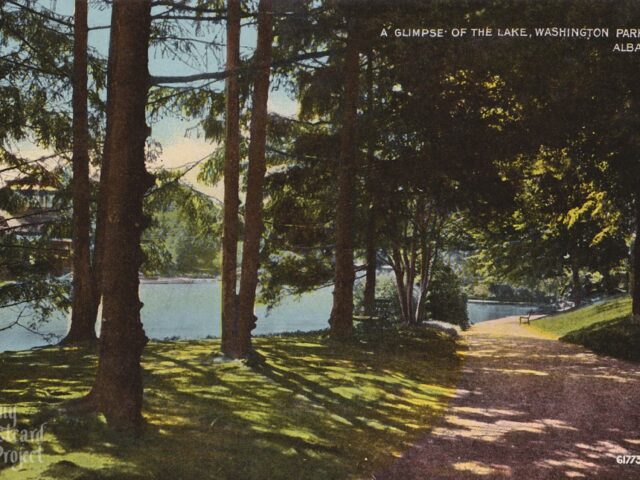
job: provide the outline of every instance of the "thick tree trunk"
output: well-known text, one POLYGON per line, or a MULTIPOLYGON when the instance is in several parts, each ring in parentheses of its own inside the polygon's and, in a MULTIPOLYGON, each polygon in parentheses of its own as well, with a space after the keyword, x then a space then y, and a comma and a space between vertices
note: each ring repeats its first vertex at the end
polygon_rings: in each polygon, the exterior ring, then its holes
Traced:
POLYGON ((112 39, 112 84, 107 101, 110 105, 107 121, 111 134, 108 139, 109 170, 103 186, 106 199, 106 212, 103 273, 103 307, 99 362, 95 383, 89 398, 98 410, 104 414, 109 425, 117 430, 137 431, 142 425, 142 402, 143 390, 140 357, 147 341, 140 319, 141 304, 138 293, 139 283, 138 273, 143 257, 140 247, 140 237, 147 221, 142 211, 144 193, 153 185, 153 177, 145 169, 145 140, 149 133, 145 117, 145 110, 149 83, 148 62, 148 48, 150 28, 150 0, 113 0, 111 31, 112 39))
POLYGON ((632 250, 632 283, 631 287, 632 301, 632 315, 640 315, 640 199, 636 199, 635 210, 635 219, 636 227, 635 237, 632 250))
POLYGON ((63 341, 64 344, 96 340, 95 329, 96 318, 95 311, 95 287, 90 254, 90 191, 88 141, 89 133, 88 129, 87 84, 88 80, 87 67, 88 60, 87 47, 88 28, 87 23, 87 0, 76 0, 74 19, 74 52, 72 105, 73 109, 73 174, 72 185, 73 207, 73 232, 72 236, 73 254, 73 277, 72 310, 70 330, 63 341))
MULTIPOLYGON (((224 213, 223 226, 221 290, 222 294, 221 311, 222 326, 221 345, 223 354, 234 358, 240 350, 236 289, 237 285, 237 262, 239 226, 238 216, 239 212, 239 174, 240 152, 240 126, 239 83, 237 73, 232 73, 226 79, 225 134, 224 187, 224 213)), ((227 60, 226 69, 232 72, 238 69, 240 65, 240 38, 241 24, 240 0, 227 0, 227 60)))
POLYGON ((375 144, 374 140, 373 107, 374 103, 373 94, 373 77, 372 54, 370 51, 367 58, 367 113, 369 126, 368 131, 367 154, 367 170, 366 187, 369 208, 366 231, 366 273, 363 304, 365 315, 371 316, 375 315, 375 298, 377 266, 376 223, 376 199, 373 187, 374 181, 373 177, 375 164, 374 151, 375 144))
POLYGON ((344 102, 343 119, 339 157, 338 182, 338 196, 336 216, 336 251, 335 284, 330 322, 330 329, 331 337, 335 339, 345 339, 351 337, 353 330, 353 289, 355 278, 353 259, 353 216, 355 189, 355 177, 356 163, 355 159, 357 110, 358 97, 359 53, 356 38, 356 28, 350 20, 344 67, 344 102))
POLYGON ((251 350, 251 330, 255 327, 254 306, 257 289, 260 242, 263 228, 262 221, 263 186, 266 169, 265 151, 268 116, 267 107, 270 71, 272 32, 272 0, 260 0, 258 10, 258 35, 256 55, 256 69, 252 99, 252 112, 250 130, 249 161, 245 210, 245 221, 242 262, 238 312, 239 340, 240 350, 234 353, 240 358, 245 358, 251 350))

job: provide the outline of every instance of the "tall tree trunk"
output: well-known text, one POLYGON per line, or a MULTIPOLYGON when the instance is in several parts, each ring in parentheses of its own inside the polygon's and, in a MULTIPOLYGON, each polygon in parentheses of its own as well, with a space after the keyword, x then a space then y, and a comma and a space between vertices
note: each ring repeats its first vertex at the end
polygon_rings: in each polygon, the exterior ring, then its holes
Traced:
POLYGON ((373 206, 369 211, 370 216, 367 227, 366 254, 366 271, 363 304, 365 315, 370 316, 375 315, 375 295, 377 279, 377 255, 375 235, 375 219, 373 206))
POLYGON ((421 214, 422 224, 420 231, 421 268, 420 269, 420 281, 415 320, 416 324, 426 318, 426 308, 427 298, 431 284, 431 280, 439 254, 440 233, 445 220, 439 221, 439 217, 432 212, 421 214), (433 221, 433 226, 432 231, 434 236, 432 245, 429 233, 429 223, 433 221))
POLYGON ((258 8, 258 35, 256 55, 256 69, 252 99, 252 112, 250 130, 249 161, 245 210, 245 222, 242 261, 238 313, 240 350, 236 353, 236 357, 245 358, 251 350, 251 330, 255 327, 254 306, 257 289, 260 242, 263 228, 262 221, 263 185, 266 171, 265 149, 268 118, 267 106, 269 86, 272 36, 272 0, 260 0, 258 8))
POLYGON ((396 289, 396 293, 400 307, 401 321, 406 323, 407 319, 405 299, 406 297, 406 292, 404 282, 404 278, 403 273, 398 271, 394 270, 396 289))
POLYGON ((140 244, 141 233, 148 222, 142 211, 144 193, 153 185, 153 177, 145 169, 145 140, 149 133, 145 117, 145 110, 149 85, 148 54, 151 0, 114 0, 111 25, 112 45, 112 84, 107 101, 110 105, 107 121, 111 134, 105 147, 109 155, 109 170, 103 186, 106 199, 106 212, 103 275, 103 307, 99 365, 94 385, 89 397, 97 409, 104 414, 110 427, 120 430, 137 431, 142 425, 142 404, 143 390, 140 360, 143 349, 147 341, 140 318, 139 280, 138 273, 143 260, 140 244))
POLYGON ((409 315, 408 323, 414 323, 416 316, 417 305, 416 304, 414 294, 415 281, 417 272, 416 273, 417 257, 417 247, 415 241, 415 233, 413 233, 413 237, 411 241, 411 245, 410 256, 407 257, 409 267, 407 270, 407 304, 409 315))
POLYGON ((636 229, 632 252, 632 283, 631 287, 632 301, 632 315, 640 315, 640 198, 635 199, 635 217, 636 229))
POLYGON ((73 207, 73 279, 72 310, 70 330, 62 343, 92 341, 96 340, 95 329, 96 318, 94 309, 95 297, 95 287, 90 254, 90 191, 88 146, 89 136, 88 126, 87 87, 88 80, 87 67, 88 60, 87 47, 88 28, 87 23, 88 8, 86 0, 76 0, 74 18, 74 52, 72 105, 73 109, 73 174, 72 185, 73 207))
POLYGON ((423 318, 426 305, 426 299, 429 286, 429 281, 431 257, 431 249, 426 244, 428 240, 421 238, 421 262, 420 281, 418 295, 416 302, 416 312, 414 321, 417 325, 423 318))
POLYGON ((409 322, 409 314, 407 310, 407 304, 406 300, 407 296, 406 292, 407 288, 405 282, 406 270, 407 266, 404 261, 401 253, 399 247, 393 247, 391 258, 387 261, 392 267, 395 277, 396 292, 398 299, 398 303, 400 307, 401 321, 405 323, 409 322))
POLYGON ((372 52, 370 51, 367 57, 367 113, 369 126, 368 130, 367 153, 367 170, 366 187, 369 208, 366 231, 366 274, 363 303, 365 315, 371 316, 375 315, 375 298, 377 266, 376 231, 376 199, 373 187, 374 183, 374 169, 375 165, 374 150, 375 144, 373 132, 375 131, 373 123, 373 107, 374 103, 373 94, 373 79, 372 52))
POLYGON ((579 307, 582 303, 582 286, 580 281, 579 266, 572 266, 572 275, 573 297, 575 307, 579 307))
MULTIPOLYGON (((240 126, 239 83, 237 73, 231 73, 226 79, 225 134, 224 184, 224 212, 223 227, 221 293, 222 293, 221 312, 222 325, 221 346, 224 355, 235 357, 240 351, 236 289, 237 285, 237 262, 239 226, 238 218, 239 210, 239 174, 240 152, 240 126)), ((227 0, 227 57, 226 70, 232 72, 236 71, 240 65, 240 39, 241 23, 240 0, 227 0)))
POLYGON ((355 278, 353 259, 353 211, 354 207, 356 162, 355 158, 359 68, 359 54, 354 23, 351 19, 349 23, 344 68, 344 102, 343 119, 339 157, 338 182, 338 196, 336 216, 336 251, 335 284, 333 295, 333 303, 330 320, 330 329, 331 337, 335 339, 345 339, 351 337, 353 330, 353 289, 355 278))
MULTIPOLYGON (((98 311, 102 296, 103 286, 102 276, 104 260, 105 232, 107 210, 106 181, 109 171, 109 150, 112 143, 112 127, 107 123, 101 164, 96 217, 96 226, 94 236, 94 247, 92 263, 95 284, 94 293, 94 305, 93 316, 97 318, 98 311)), ((113 64, 116 57, 114 53, 114 36, 110 34, 109 53, 107 71, 107 98, 113 95, 113 64)), ((106 110, 106 118, 112 117, 112 105, 107 101, 106 110)))

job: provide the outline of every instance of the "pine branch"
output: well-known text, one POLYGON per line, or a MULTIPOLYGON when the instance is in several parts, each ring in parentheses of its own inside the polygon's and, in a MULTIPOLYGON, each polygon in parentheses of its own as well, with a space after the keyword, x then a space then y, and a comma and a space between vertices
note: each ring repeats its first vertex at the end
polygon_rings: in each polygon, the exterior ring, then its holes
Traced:
MULTIPOLYGON (((208 72, 183 76, 151 76, 151 84, 156 86, 174 83, 186 83, 204 80, 223 80, 232 75, 236 75, 243 72, 251 71, 257 68, 254 64, 231 70, 227 70, 216 72, 208 72)), ((284 59, 271 62, 270 67, 275 67, 284 66, 301 61, 325 57, 339 52, 341 50, 327 50, 316 52, 310 52, 291 57, 284 59)))
POLYGON ((65 20, 52 14, 46 13, 41 10, 37 10, 27 6, 19 3, 12 0, 5 0, 5 2, 16 7, 35 15, 40 16, 40 17, 67 27, 72 28, 74 27, 73 23, 65 20))

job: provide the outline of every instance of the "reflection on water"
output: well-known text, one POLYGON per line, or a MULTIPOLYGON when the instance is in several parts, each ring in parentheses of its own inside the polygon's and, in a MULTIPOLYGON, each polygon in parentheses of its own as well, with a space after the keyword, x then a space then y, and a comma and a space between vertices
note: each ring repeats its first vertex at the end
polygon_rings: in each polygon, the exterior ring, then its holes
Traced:
MULTIPOLYGON (((155 340, 175 337, 194 339, 220 335, 220 290, 218 281, 202 281, 197 283, 175 284, 143 283, 140 289, 143 303, 142 318, 147 335, 155 340)), ((267 309, 263 306, 258 306, 256 312, 259 319, 254 333, 258 335, 291 331, 307 331, 327 328, 332 299, 332 288, 326 288, 302 296, 298 299, 289 297, 267 314, 267 309)), ((468 308, 471 323, 512 315, 525 314, 532 308, 528 306, 470 302, 468 308)), ((46 344, 42 337, 18 327, 0 333, 0 351, 9 350, 20 350, 46 344)), ((66 332, 68 324, 68 315, 59 314, 51 318, 39 329, 44 333, 51 333, 61 336, 66 332)), ((13 322, 22 309, 0 309, 0 328, 13 322)))

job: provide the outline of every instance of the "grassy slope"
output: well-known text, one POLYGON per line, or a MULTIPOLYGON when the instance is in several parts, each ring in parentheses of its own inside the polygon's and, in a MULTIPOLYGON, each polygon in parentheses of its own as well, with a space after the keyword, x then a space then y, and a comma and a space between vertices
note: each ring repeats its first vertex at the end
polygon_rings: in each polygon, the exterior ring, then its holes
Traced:
POLYGON ((640 325, 632 321, 630 317, 631 309, 631 301, 629 297, 625 296, 612 299, 566 313, 559 314, 533 321, 532 328, 551 334, 564 341, 582 345, 596 352, 624 359, 640 361, 640 325))
POLYGON ((218 341, 152 342, 145 351, 145 415, 149 428, 140 440, 128 440, 107 432, 101 416, 71 417, 54 409, 60 402, 81 395, 90 384, 96 364, 95 354, 81 349, 68 348, 0 354, 0 406, 18 405, 22 428, 34 428, 46 421, 43 462, 23 463, 15 469, 0 465, 0 479, 197 479, 332 479, 365 477, 407 448, 408 443, 431 427, 454 392, 460 366, 455 343, 434 333, 386 337, 384 344, 375 348, 362 342, 356 345, 333 345, 318 335, 256 338, 256 348, 266 361, 252 368, 239 362, 213 363, 211 353, 219 348, 218 341))

